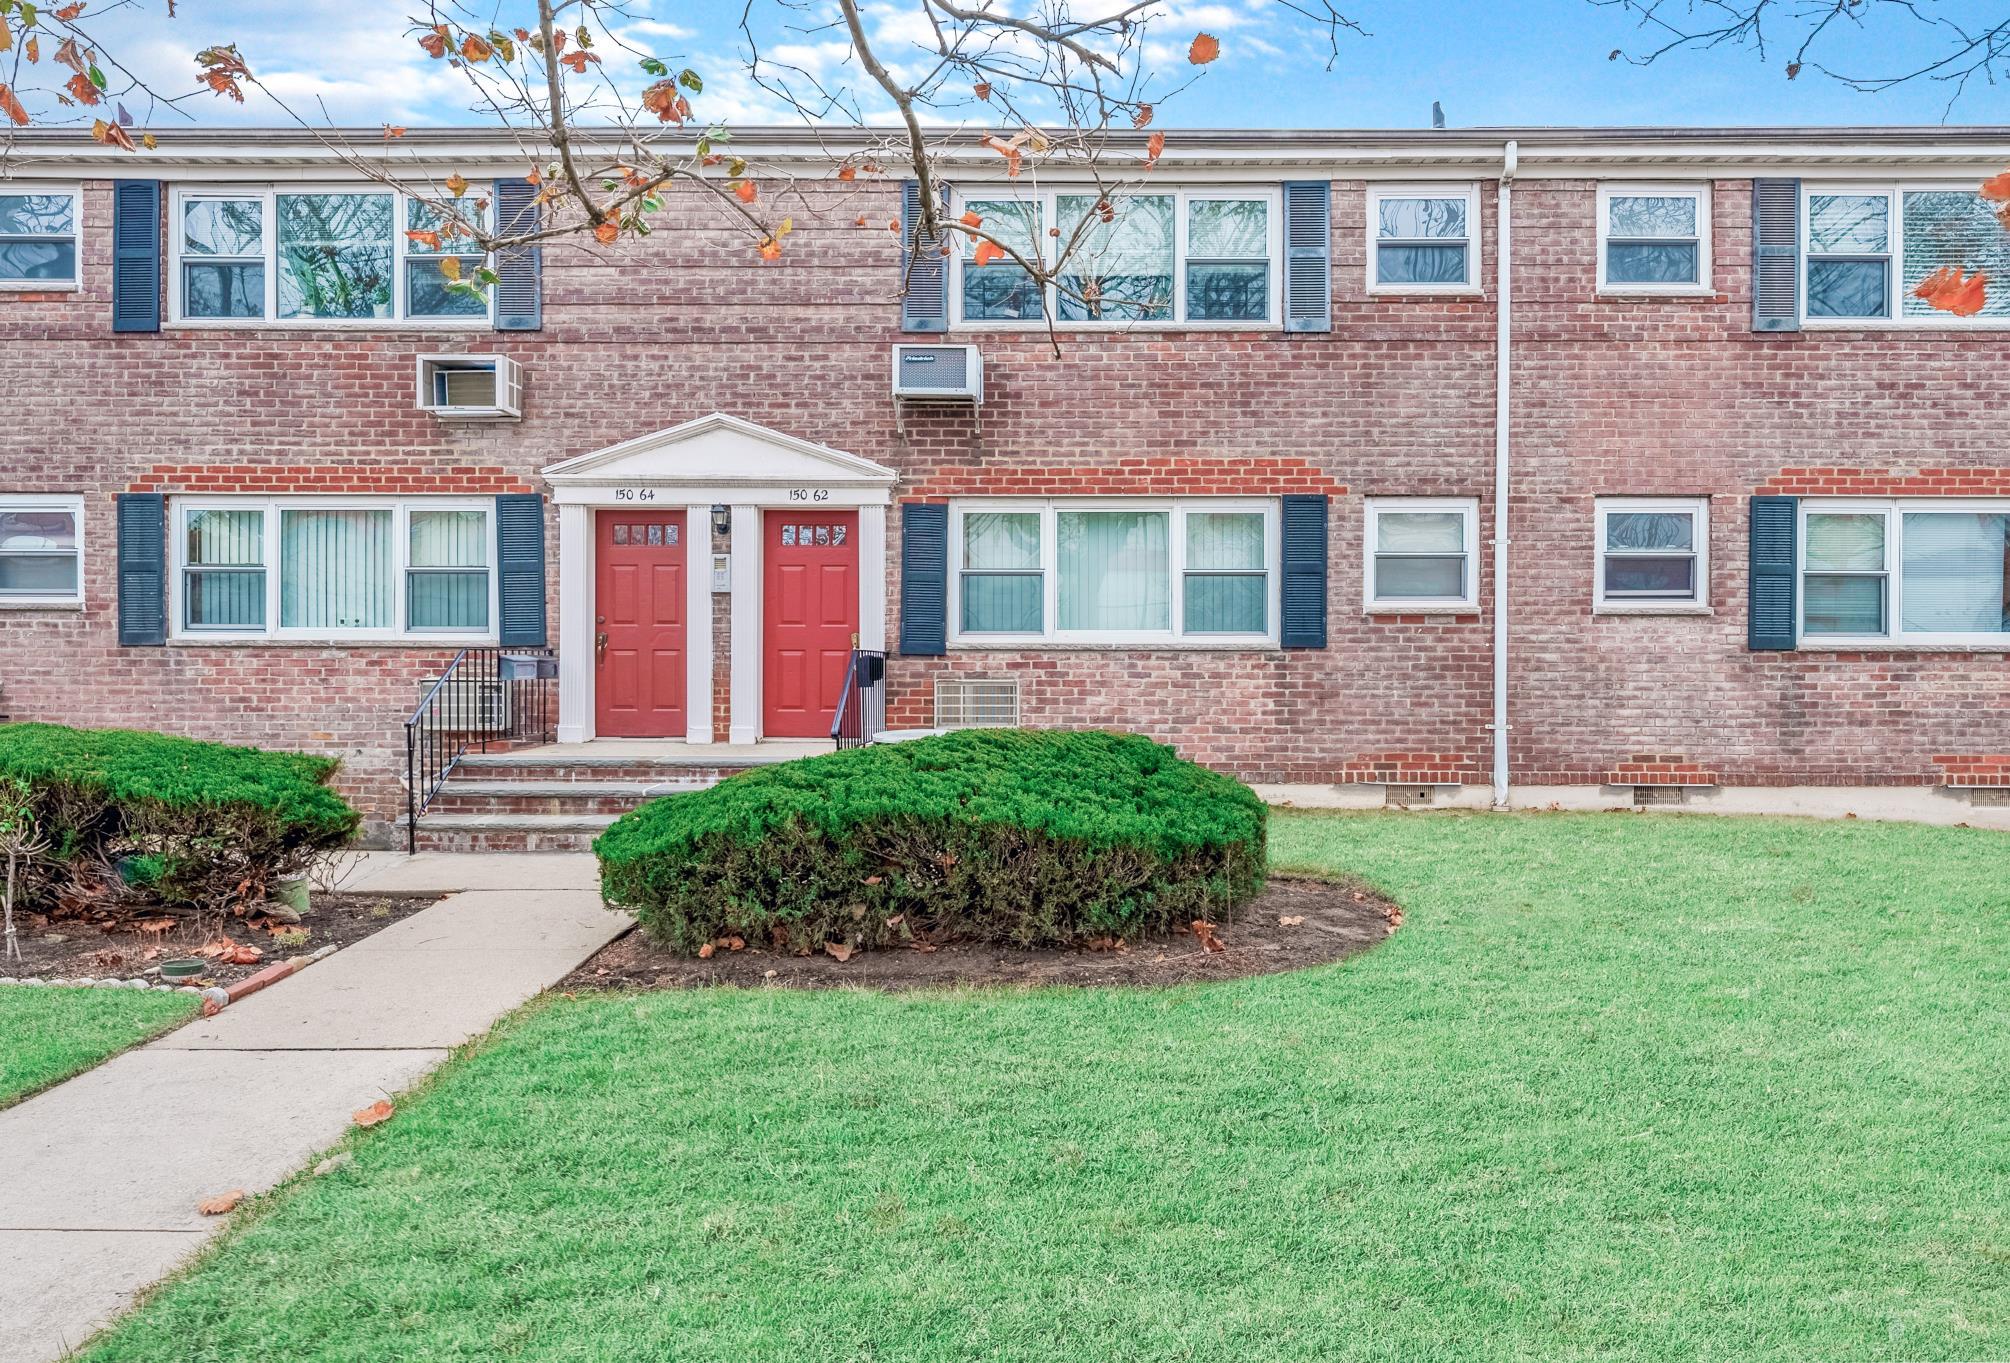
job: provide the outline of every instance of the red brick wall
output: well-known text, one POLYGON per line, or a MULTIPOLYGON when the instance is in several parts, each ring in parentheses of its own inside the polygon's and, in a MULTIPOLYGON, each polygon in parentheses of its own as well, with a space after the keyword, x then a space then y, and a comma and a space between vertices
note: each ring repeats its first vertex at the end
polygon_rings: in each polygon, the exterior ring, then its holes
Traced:
MULTIPOLYGON (((1361 612, 1363 497, 1475 496, 1490 527, 1494 322, 1490 298, 1369 298, 1364 287, 1364 186, 1339 180, 1334 189, 1334 330, 1329 334, 1210 332, 1065 335, 1058 359, 1043 335, 977 333, 988 380, 981 430, 953 409, 910 411, 903 440, 884 389, 888 346, 899 338, 892 187, 877 208, 810 188, 786 257, 766 266, 710 211, 600 259, 560 247, 548 253, 542 333, 270 328, 115 336, 109 329, 109 189, 86 192, 85 287, 76 294, 0 296, 0 337, 42 375, 0 447, 0 491, 83 492, 89 505, 85 611, 0 611, 0 706, 18 717, 129 724, 337 753, 349 762, 344 784, 381 817, 400 807, 401 718, 437 649, 216 646, 121 649, 114 642, 111 494, 137 488, 209 486, 500 490, 530 485, 540 467, 718 409, 885 463, 907 474, 902 497, 1000 490, 1332 492, 1330 647, 1324 651, 984 650, 891 665, 891 722, 928 723, 937 671, 1018 675, 1027 723, 1141 728, 1253 780, 1486 779, 1491 713, 1491 619, 1367 617, 1361 612), (524 421, 444 424, 412 407, 414 354, 464 349, 505 351, 525 367, 524 421)), ((2005 466, 1984 422, 1949 419, 1948 393, 1968 412, 1994 411, 2009 394, 1999 340, 1986 335, 1843 333, 1755 336, 1748 330, 1748 184, 1724 180, 1715 192, 1715 298, 1626 303, 1594 298, 1593 186, 1527 179, 1517 187, 1514 760, 1519 781, 1604 781, 1645 753, 1734 782, 1934 782, 1934 754, 2001 753, 2010 718, 2004 659, 1998 654, 1753 654, 1744 651, 1744 498, 1781 480, 1860 469, 1900 478, 2005 466), (1710 494, 1713 617, 1657 618, 1591 615, 1593 495, 1710 494)), ((1480 279, 1492 294, 1493 190, 1482 187, 1480 279)), ((720 600, 714 724, 725 738, 727 653, 720 600)), ((1483 532, 1480 601, 1492 599, 1483 532)))

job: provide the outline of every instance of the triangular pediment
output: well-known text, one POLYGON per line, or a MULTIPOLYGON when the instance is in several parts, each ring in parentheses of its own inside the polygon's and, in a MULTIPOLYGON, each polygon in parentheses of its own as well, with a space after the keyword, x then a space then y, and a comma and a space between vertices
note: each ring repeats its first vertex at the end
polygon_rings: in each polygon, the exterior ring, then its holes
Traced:
POLYGON ((812 484, 823 486, 887 487, 896 480, 896 472, 872 461, 719 412, 569 459, 541 470, 543 477, 555 487, 608 485, 745 486, 812 484))

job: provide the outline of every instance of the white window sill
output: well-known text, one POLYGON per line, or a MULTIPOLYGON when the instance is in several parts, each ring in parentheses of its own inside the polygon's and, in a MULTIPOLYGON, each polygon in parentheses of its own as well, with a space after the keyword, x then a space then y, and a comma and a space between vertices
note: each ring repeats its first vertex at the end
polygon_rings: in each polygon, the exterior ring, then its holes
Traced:
POLYGON ((1927 642, 1874 638, 1850 640, 1824 637, 1816 639, 1803 639, 1795 646, 1797 652, 1850 653, 2001 654, 2010 655, 2010 639, 1992 642, 1927 642))
POLYGON ((1185 639, 1115 642, 1037 640, 1001 641, 959 639, 948 642, 947 649, 951 652, 1232 652, 1250 653, 1281 651, 1281 646, 1276 640, 1225 639, 1220 641, 1185 639))
POLYGON ((405 648, 435 650, 447 648, 495 648, 500 646, 494 637, 446 636, 362 636, 281 637, 219 634, 215 635, 172 635, 166 642, 171 647, 208 648, 305 648, 318 649, 341 648, 405 648))
POLYGON ((1476 299, 1485 297, 1484 289, 1475 286, 1434 287, 1399 285, 1370 285, 1366 291, 1371 298, 1399 299, 1406 298, 1476 299))
POLYGON ((55 598, 15 598, 0 600, 0 611, 60 611, 81 612, 85 607, 85 603, 79 599, 55 598))
POLYGON ((1363 616, 1420 616, 1467 617, 1478 618, 1481 609, 1475 603, 1446 603, 1440 602, 1392 603, 1376 602, 1368 605, 1363 612, 1363 616))
POLYGON ((1707 604, 1689 603, 1638 603, 1605 602, 1594 605, 1593 615, 1624 616, 1674 616, 1709 617, 1715 614, 1714 608, 1707 604))
POLYGON ((1608 300, 1644 302, 1670 299, 1713 300, 1718 296, 1715 288, 1703 286, 1688 286, 1664 288, 1653 288, 1642 286, 1607 286, 1596 289, 1597 297, 1608 300))
POLYGON ((79 281, 62 281, 0 280, 0 292, 11 293, 18 292, 41 293, 74 293, 79 291, 81 287, 79 281))
MULTIPOLYGON (((1189 321, 1182 322, 1146 320, 1110 322, 1075 321, 1057 321, 1052 324, 1053 331, 1076 334, 1149 332, 1155 334, 1191 331, 1202 332, 1283 332, 1283 322, 1272 320, 1189 321)), ((966 321, 958 320, 951 325, 950 332, 1043 334, 1050 329, 1045 321, 986 320, 966 321)))
POLYGON ((459 332, 486 332, 494 329, 493 319, 476 318, 416 320, 412 319, 292 319, 270 320, 259 318, 241 319, 180 319, 163 322, 162 329, 168 331, 259 331, 282 332, 294 330, 333 332, 364 332, 368 331, 421 332, 445 330, 459 332))
POLYGON ((2010 318, 1978 318, 1963 320, 1937 317, 1925 318, 1802 318, 1801 325, 1804 331, 1859 331, 1933 333, 1993 332, 2010 330, 2010 318))

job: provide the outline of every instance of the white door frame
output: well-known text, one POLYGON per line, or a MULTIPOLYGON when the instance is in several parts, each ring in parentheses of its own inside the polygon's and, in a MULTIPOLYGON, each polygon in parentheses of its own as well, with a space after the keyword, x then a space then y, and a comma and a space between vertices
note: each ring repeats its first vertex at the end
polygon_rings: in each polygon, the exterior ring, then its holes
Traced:
POLYGON ((859 513, 859 645, 883 651, 887 637, 886 511, 897 475, 885 466, 717 413, 543 469, 559 509, 559 743, 589 742, 594 732, 594 617, 596 512, 601 509, 676 508, 684 511, 687 585, 686 672, 687 744, 713 743, 712 694, 714 678, 711 525, 714 506, 730 507, 729 561, 731 722, 727 741, 741 744, 759 741, 762 709, 763 512, 770 509, 855 510, 859 513))

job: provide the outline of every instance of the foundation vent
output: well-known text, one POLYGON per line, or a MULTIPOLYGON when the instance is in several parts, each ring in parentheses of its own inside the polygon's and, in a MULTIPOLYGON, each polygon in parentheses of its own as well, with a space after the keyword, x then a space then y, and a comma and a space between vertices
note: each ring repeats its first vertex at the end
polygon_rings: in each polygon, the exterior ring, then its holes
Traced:
POLYGON ((1665 806, 1686 804, 1690 787, 1675 785, 1636 785, 1631 787, 1633 804, 1637 806, 1665 806))
POLYGON ((986 727, 1018 727, 1020 723, 1019 685, 1016 679, 938 676, 935 681, 935 725, 943 729, 986 727))
POLYGON ((1407 785, 1389 784, 1384 787, 1385 807, 1406 808, 1429 805, 1436 801, 1438 789, 1436 785, 1407 785))
POLYGON ((1972 805, 1980 807, 2010 807, 2010 787, 1968 787, 1965 792, 1968 802, 1972 805))

